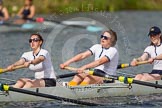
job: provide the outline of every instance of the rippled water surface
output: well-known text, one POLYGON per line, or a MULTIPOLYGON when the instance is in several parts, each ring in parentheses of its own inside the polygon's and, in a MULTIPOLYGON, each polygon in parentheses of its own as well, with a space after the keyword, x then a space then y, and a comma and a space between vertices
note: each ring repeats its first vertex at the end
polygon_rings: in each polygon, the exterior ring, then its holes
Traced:
MULTIPOLYGON (((61 74, 68 73, 68 71, 60 70, 59 68, 59 64, 78 53, 86 50, 94 44, 99 42, 99 39, 101 32, 90 32, 85 29, 76 28, 70 27, 57 26, 50 30, 43 30, 46 28, 42 28, 42 30, 29 32, 18 32, 20 31, 14 32, 0 33, 0 64, 1 67, 5 67, 10 64, 13 63, 20 58, 23 52, 30 50, 28 42, 29 37, 31 33, 38 32, 43 35, 44 40, 44 45, 43 47, 49 51, 52 57, 53 64, 57 75, 61 74)), ((97 25, 104 27, 111 28, 117 32, 118 36, 118 40, 117 47, 119 51, 120 57, 120 63, 128 63, 134 58, 140 56, 146 46, 149 45, 149 39, 147 35, 150 27, 156 25, 162 28, 162 19, 161 21, 162 12, 150 12, 128 11, 123 12, 109 13, 102 12, 96 13, 87 13, 75 14, 64 17, 57 17, 56 20, 60 19, 72 19, 72 18, 77 20, 82 19, 87 20, 92 19, 97 21, 97 25)), ((162 104, 161 94, 155 96, 139 97, 134 96, 132 97, 126 97, 121 99, 121 97, 117 97, 113 99, 108 98, 102 99, 98 102, 102 103, 106 102, 106 106, 99 106, 102 107, 111 107, 115 108, 120 106, 121 107, 139 108, 154 107, 160 107, 162 104)), ((0 103, 0 107, 6 108, 27 107, 38 107, 42 108, 51 107, 81 107, 74 105, 70 105, 66 103, 51 101, 41 102, 22 102, 16 103, 12 102, 6 103, 0 103)), ((11 73, 4 73, 0 75, 0 78, 4 78, 9 79, 16 80, 21 77, 33 77, 33 73, 28 71, 28 69, 21 69, 11 73)), ((152 67, 150 64, 141 66, 119 70, 119 71, 124 73, 133 75, 139 73, 146 72, 150 72, 152 67)), ((78 63, 72 64, 73 67, 78 67, 93 60, 93 57, 78 63)), ((61 79, 64 80, 70 80, 68 79, 61 79)))

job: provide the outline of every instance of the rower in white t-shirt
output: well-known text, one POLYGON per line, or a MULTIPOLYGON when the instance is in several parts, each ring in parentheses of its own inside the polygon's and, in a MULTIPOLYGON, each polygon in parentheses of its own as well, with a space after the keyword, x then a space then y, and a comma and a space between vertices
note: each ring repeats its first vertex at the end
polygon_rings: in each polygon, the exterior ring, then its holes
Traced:
POLYGON ((43 87, 56 86, 56 77, 52 63, 51 58, 47 50, 41 48, 41 47, 43 43, 43 39, 41 35, 39 34, 32 34, 30 37, 29 42, 30 46, 32 49, 32 51, 26 52, 23 54, 19 61, 18 61, 11 65, 6 68, 11 71, 17 66, 24 65, 25 67, 29 67, 29 69, 35 73, 35 79, 24 78, 20 78, 13 87, 20 88, 24 88, 39 87, 43 87))
POLYGON ((112 62, 107 62, 103 64, 96 67, 95 68, 95 69, 99 69, 105 72, 109 75, 116 75, 116 71, 118 62, 118 52, 116 48, 115 47, 103 48, 101 44, 97 44, 93 46, 89 49, 91 51, 92 55, 95 55, 95 61, 98 60, 103 57, 107 57, 108 60, 112 62))
POLYGON ((152 80, 161 80, 162 70, 162 37, 160 28, 156 26, 154 26, 150 28, 148 36, 149 36, 151 42, 150 45, 145 48, 144 52, 141 56, 136 59, 133 59, 131 63, 132 66, 136 66, 137 64, 137 62, 148 60, 151 63, 153 63, 153 68, 151 72, 149 73, 147 73, 137 74, 135 78, 137 80, 147 81, 152 80))
POLYGON ((41 56, 42 56, 46 59, 42 62, 39 62, 41 63, 35 65, 33 64, 30 65, 29 68, 31 70, 35 73, 35 77, 36 79, 47 78, 52 78, 56 79, 56 77, 54 73, 54 69, 52 65, 51 58, 47 50, 43 49, 39 49, 41 50, 36 54, 33 53, 33 51, 27 52, 26 52, 22 55, 22 59, 23 58, 27 61, 31 61, 35 59, 40 57, 41 56))
POLYGON ((79 54, 68 60, 62 64, 60 64, 60 68, 64 69, 67 66, 74 62, 76 62, 86 58, 93 55, 95 56, 95 60, 89 63, 84 65, 77 69, 78 74, 74 76, 74 78, 67 84, 70 86, 81 85, 94 84, 99 83, 103 83, 104 79, 100 77, 91 75, 86 75, 88 74, 83 73, 85 69, 95 68, 97 72, 97 68, 98 69, 104 72, 105 72, 110 75, 114 75, 117 73, 115 72, 118 64, 118 57, 119 55, 117 49, 113 46, 115 46, 117 40, 117 36, 115 32, 112 30, 107 30, 109 31, 105 31, 101 36, 100 44, 97 44, 91 47, 89 50, 79 54))

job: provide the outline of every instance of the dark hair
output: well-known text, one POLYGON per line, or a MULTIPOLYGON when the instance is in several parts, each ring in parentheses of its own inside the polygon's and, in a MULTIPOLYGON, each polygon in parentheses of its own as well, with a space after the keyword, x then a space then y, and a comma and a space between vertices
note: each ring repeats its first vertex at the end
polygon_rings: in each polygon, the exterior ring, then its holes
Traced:
POLYGON ((33 37, 31 36, 36 35, 40 40, 41 41, 42 41, 41 47, 44 41, 41 35, 37 33, 33 33, 35 34, 31 34, 30 37, 33 37))
POLYGON ((107 30, 109 31, 104 31, 103 33, 107 32, 108 33, 111 35, 112 41, 112 45, 110 46, 115 46, 115 45, 117 41, 117 36, 116 32, 111 29, 107 30))

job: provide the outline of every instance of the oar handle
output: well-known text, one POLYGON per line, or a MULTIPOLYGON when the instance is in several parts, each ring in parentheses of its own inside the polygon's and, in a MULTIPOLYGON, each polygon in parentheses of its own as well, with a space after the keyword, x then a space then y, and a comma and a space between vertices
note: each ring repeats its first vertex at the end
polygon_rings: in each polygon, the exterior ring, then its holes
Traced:
MULTIPOLYGON (((123 64, 119 64, 117 67, 117 69, 125 68, 130 67, 131 67, 131 64, 129 63, 121 63, 123 64)), ((137 62, 137 65, 147 64, 151 62, 148 61, 140 61, 142 62, 137 62)))
MULTIPOLYGON (((65 67, 64 69, 71 71, 72 71, 76 72, 77 70, 77 68, 71 67, 65 67)), ((94 71, 92 70, 85 70, 82 72, 90 75, 93 75, 94 71)))
POLYGON ((12 69, 18 69, 25 68, 25 66, 23 65, 18 65, 20 66, 16 66, 12 69))
POLYGON ((151 62, 148 61, 140 61, 142 62, 137 62, 137 65, 147 64, 151 62))
POLYGON ((77 68, 66 66, 68 67, 64 67, 64 69, 71 71, 77 71, 77 68))
MULTIPOLYGON (((16 66, 12 68, 14 70, 24 68, 26 67, 23 65, 18 65, 20 66, 16 66)), ((0 73, 6 72, 10 71, 6 68, 4 69, 0 69, 0 73)))

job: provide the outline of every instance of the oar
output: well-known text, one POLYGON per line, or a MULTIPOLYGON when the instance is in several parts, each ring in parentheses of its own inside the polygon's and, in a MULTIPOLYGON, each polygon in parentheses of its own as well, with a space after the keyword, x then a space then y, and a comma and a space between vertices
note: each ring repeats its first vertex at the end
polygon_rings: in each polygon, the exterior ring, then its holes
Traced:
POLYGON ((60 24, 69 25, 76 25, 85 26, 94 25, 97 23, 94 21, 76 21, 78 20, 74 21, 70 20, 63 21, 59 21, 46 19, 42 17, 39 17, 35 19, 32 19, 32 21, 43 23, 44 22, 50 22, 48 23, 53 22, 60 24))
MULTIPOLYGON (((131 65, 129 63, 122 63, 122 64, 120 64, 117 66, 117 69, 122 69, 123 68, 131 67, 131 65)), ((62 77, 62 78, 66 78, 66 75, 67 77, 71 77, 77 74, 77 73, 70 73, 70 74, 60 75, 60 78, 62 77), (62 76, 63 76, 63 77, 62 76)), ((70 70, 70 71, 77 71, 77 68, 73 68, 73 67, 68 67, 69 66, 65 67, 66 70, 70 70)), ((148 64, 149 63, 148 61, 137 62, 137 65, 148 64)), ((58 76, 59 79, 59 76, 58 76)))
MULTIPOLYGON (((26 67, 23 65, 19 65, 21 66, 17 66, 13 67, 13 70, 24 68, 26 67)), ((8 72, 9 70, 6 68, 4 68, 6 69, 0 68, 0 73, 8 72)))
MULTIPOLYGON (((117 69, 128 68, 126 67, 131 67, 131 64, 129 63, 121 63, 123 64, 119 64, 117 67, 117 69)), ((151 62, 148 61, 140 61, 142 62, 137 62, 137 65, 147 64, 151 62)))
POLYGON ((57 79, 62 78, 72 77, 73 76, 77 74, 76 71, 75 73, 71 73, 59 75, 56 76, 57 79))
MULTIPOLYGON (((93 70, 89 71, 90 70, 85 70, 84 73, 86 73, 90 75, 93 75, 103 77, 105 78, 119 80, 121 82, 132 84, 133 83, 146 86, 154 87, 158 88, 162 88, 162 85, 157 84, 143 81, 137 80, 136 80, 132 78, 121 76, 115 76, 106 74, 105 72, 97 69, 98 70, 94 70, 93 72, 93 70)), ((65 69, 72 71, 76 71, 77 69, 78 68, 69 67, 65 67, 65 69)))
POLYGON ((85 105, 90 106, 96 106, 101 104, 97 104, 83 101, 72 99, 62 97, 58 96, 50 95, 51 94, 40 93, 28 90, 24 89, 15 88, 11 87, 8 85, 4 84, 0 84, 0 88, 1 86, 0 90, 3 91, 12 91, 20 93, 29 94, 30 95, 42 97, 46 98, 53 99, 61 101, 69 102, 77 104, 85 105))
POLYGON ((56 78, 59 78, 57 79, 62 78, 73 77, 75 75, 79 73, 76 73, 76 70, 78 69, 71 67, 65 67, 66 70, 75 71, 75 73, 72 73, 64 74, 56 76, 56 78))
POLYGON ((137 84, 147 86, 158 88, 162 88, 162 85, 154 83, 144 81, 136 80, 133 78, 126 77, 122 76, 117 76, 109 75, 104 72, 100 70, 95 70, 90 72, 86 71, 85 72, 91 75, 94 75, 107 78, 112 78, 120 81, 121 82, 122 82, 130 84, 134 83, 137 84))

